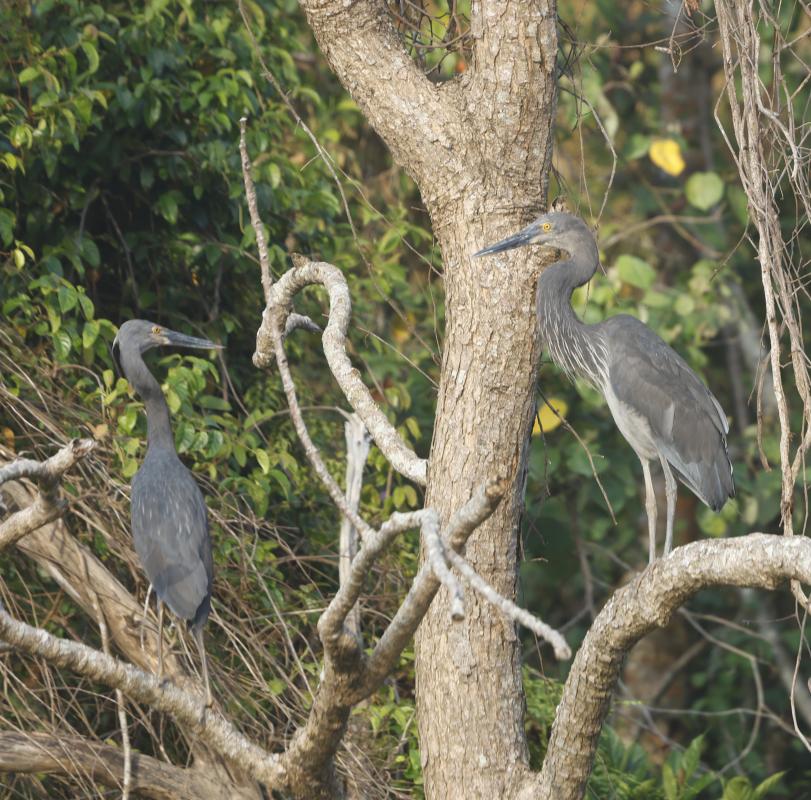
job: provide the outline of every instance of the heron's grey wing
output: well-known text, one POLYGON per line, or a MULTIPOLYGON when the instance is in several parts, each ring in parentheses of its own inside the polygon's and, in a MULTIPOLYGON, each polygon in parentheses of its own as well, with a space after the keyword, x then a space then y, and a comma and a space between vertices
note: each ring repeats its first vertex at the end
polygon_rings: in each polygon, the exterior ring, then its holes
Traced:
POLYGON ((617 398, 647 421, 658 449, 677 472, 682 481, 707 505, 718 511, 734 493, 731 464, 726 449, 727 419, 718 401, 683 359, 649 328, 633 317, 622 315, 608 320, 600 326, 607 345, 609 356, 608 379, 617 398))
POLYGON ((148 456, 132 483, 132 529, 134 544, 145 572, 159 598, 178 616, 197 624, 205 620, 209 610, 213 567, 206 507, 202 494, 192 475, 173 453, 155 458, 148 456))

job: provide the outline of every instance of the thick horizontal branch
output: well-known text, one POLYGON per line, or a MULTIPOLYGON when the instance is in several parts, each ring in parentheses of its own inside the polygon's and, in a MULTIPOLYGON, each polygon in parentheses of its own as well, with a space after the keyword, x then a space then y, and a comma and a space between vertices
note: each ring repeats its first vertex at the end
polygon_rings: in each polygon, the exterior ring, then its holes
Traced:
POLYGON ((329 320, 322 337, 324 351, 331 371, 351 406, 360 417, 378 447, 396 471, 420 485, 426 484, 427 462, 419 458, 406 444, 375 402, 356 369, 352 365, 346 351, 347 337, 351 313, 351 301, 346 281, 339 268, 324 262, 311 262, 294 254, 294 267, 283 275, 272 287, 270 301, 263 315, 262 323, 257 334, 257 342, 254 363, 260 367, 268 366, 274 360, 273 326, 275 317, 280 328, 284 329, 295 295, 308 285, 320 284, 328 291, 330 303, 329 320))
POLYGON ((575 658, 558 707, 546 756, 541 772, 528 779, 516 795, 517 800, 580 800, 591 770, 597 743, 624 657, 634 644, 653 629, 667 625, 674 612, 701 589, 716 586, 748 587, 773 590, 790 579, 811 584, 811 540, 756 533, 743 537, 695 542, 674 550, 668 557, 655 562, 627 585, 617 591, 598 615, 575 658))
POLYGON ((47 632, 14 619, 0 606, 0 639, 29 655, 42 658, 58 667, 71 670, 108 686, 120 689, 133 700, 170 715, 188 736, 203 742, 244 771, 272 787, 277 786, 285 777, 280 755, 271 754, 251 742, 229 721, 215 710, 205 707, 202 695, 189 692, 82 644, 53 636, 47 632))
MULTIPOLYGON (((44 733, 23 733, 15 731, 0 731, 0 772, 11 772, 20 774, 43 773, 57 773, 84 779, 90 778, 103 785, 113 788, 121 788, 124 769, 124 757, 121 749, 75 736, 63 736, 44 733)), ((132 757, 132 774, 131 789, 137 796, 158 800, 228 800, 232 797, 231 788, 221 782, 208 779, 200 770, 180 768, 146 755, 135 753, 132 757)))
POLYGON ((58 484, 65 472, 75 465, 77 461, 85 457, 95 446, 93 440, 73 440, 44 462, 27 459, 18 459, 0 468, 0 485, 10 481, 25 478, 31 478, 37 481, 40 491, 31 504, 15 513, 0 525, 0 551, 16 542, 26 535, 61 516, 67 508, 67 502, 59 497, 58 484))

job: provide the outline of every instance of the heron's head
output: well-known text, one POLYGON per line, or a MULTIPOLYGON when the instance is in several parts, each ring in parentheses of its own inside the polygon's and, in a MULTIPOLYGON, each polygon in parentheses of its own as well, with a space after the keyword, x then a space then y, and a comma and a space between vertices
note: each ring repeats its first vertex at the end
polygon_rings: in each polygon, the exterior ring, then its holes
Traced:
POLYGON ((223 347, 209 340, 195 337, 180 333, 146 320, 129 320, 121 325, 118 333, 113 342, 113 357, 121 369, 121 352, 127 350, 134 350, 141 354, 152 348, 160 346, 169 346, 204 350, 221 349, 223 347))
POLYGON ((532 244, 539 244, 570 252, 582 242, 584 235, 593 242, 593 236, 584 222, 579 217, 563 212, 553 211, 541 216, 516 234, 506 238, 475 253, 473 257, 478 257, 508 250, 532 244))

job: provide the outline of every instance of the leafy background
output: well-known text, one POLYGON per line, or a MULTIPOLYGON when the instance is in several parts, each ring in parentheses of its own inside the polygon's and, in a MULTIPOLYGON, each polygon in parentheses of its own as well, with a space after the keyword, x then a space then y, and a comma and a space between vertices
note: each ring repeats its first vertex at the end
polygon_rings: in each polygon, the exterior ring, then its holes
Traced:
MULTIPOLYGON (((262 58, 337 166, 355 229, 348 223, 336 182, 279 95, 267 84, 234 3, 170 0, 143 3, 15 0, 0 10, 4 42, 0 95, 0 442, 11 452, 43 455, 70 436, 96 436, 101 447, 75 483, 70 529, 142 597, 146 586, 128 550, 126 487, 143 453, 145 428, 141 404, 114 370, 108 351, 119 323, 137 315, 220 341, 227 347, 218 361, 175 354, 150 357, 172 408, 178 450, 206 488, 214 523, 216 608, 209 638, 216 680, 240 724, 269 746, 278 746, 305 714, 318 664, 314 623, 336 584, 337 514, 309 470, 287 417, 278 378, 252 368, 251 355, 262 306, 252 228, 247 224, 237 147, 238 119, 249 116, 248 141, 275 274, 285 271, 289 251, 311 254, 340 266, 349 280, 354 303, 352 358, 408 442, 427 456, 443 326, 442 265, 418 194, 327 69, 293 0, 247 2, 262 58), (260 665, 260 678, 247 673, 242 651, 260 665)), ((716 516, 681 491, 676 541, 779 528, 779 472, 765 469, 758 448, 753 391, 763 315, 759 271, 747 233, 746 201, 711 114, 723 80, 712 18, 673 73, 667 55, 647 45, 669 35, 674 20, 646 3, 562 2, 561 85, 554 190, 599 229, 604 272, 574 297, 586 321, 631 312, 652 326, 702 373, 733 419, 730 440, 739 497, 716 516)), ((811 762, 789 728, 788 691, 779 676, 779 654, 793 660, 801 637, 788 598, 728 590, 704 593, 660 637, 647 639, 631 655, 589 789, 594 798, 801 797, 811 786, 811 762)), ((647 554, 640 467, 597 394, 543 365, 522 541, 521 599, 578 643, 603 600, 647 554), (589 450, 618 524, 614 525, 584 449, 545 402, 566 416, 589 450)), ((420 784, 410 652, 392 681, 361 713, 367 722, 360 745, 397 796, 412 797, 420 784)), ((25 618, 38 617, 49 629, 95 643, 98 632, 51 579, 15 554, 0 563, 0 599, 25 618)), ((343 472, 342 400, 329 378, 317 338, 299 333, 287 343, 309 425, 336 475, 343 472)), ((413 54, 436 81, 465 72, 464 4, 440 4, 397 24, 455 44, 427 49, 412 35, 413 54)), ((545 660, 537 642, 525 638, 527 718, 533 761, 540 763, 565 667, 545 660)), ((8 654, 0 656, 5 684, 0 715, 30 729, 45 723, 44 673, 8 654)), ((73 696, 74 676, 51 677, 65 725, 86 736, 112 736, 117 722, 99 686, 73 696)), ((417 564, 413 537, 373 575, 364 623, 371 637, 392 612, 417 564)), ((362 496, 362 512, 372 521, 421 504, 420 494, 398 478, 373 448, 362 496)), ((132 715, 131 735, 143 753, 165 748, 182 760, 183 741, 141 711, 132 715)), ((55 777, 19 777, 7 786, 8 797, 71 797, 77 788, 55 777)), ((763 402, 762 455, 777 463, 777 426, 767 387, 763 402)), ((779 23, 798 34, 808 27, 797 11, 781 7, 779 23)), ((317 319, 323 314, 325 298, 312 291, 301 306, 317 319)))

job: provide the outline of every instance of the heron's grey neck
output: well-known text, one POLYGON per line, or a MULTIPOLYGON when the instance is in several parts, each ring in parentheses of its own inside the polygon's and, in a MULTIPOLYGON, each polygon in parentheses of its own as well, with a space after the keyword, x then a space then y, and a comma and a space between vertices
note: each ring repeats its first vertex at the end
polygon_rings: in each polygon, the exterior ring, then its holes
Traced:
POLYGON ((147 417, 147 449, 170 449, 174 451, 174 439, 170 423, 169 409, 159 384, 146 366, 140 352, 129 348, 121 353, 122 367, 125 375, 143 401, 147 417))
POLYGON ((588 282, 596 270, 598 262, 597 246, 589 234, 590 243, 583 241, 584 247, 575 250, 579 255, 569 260, 555 263, 542 273, 538 282, 537 304, 543 342, 555 364, 565 371, 571 378, 582 377, 600 389, 606 378, 607 353, 603 337, 597 326, 584 324, 575 313, 571 305, 571 297, 574 289, 588 282))

